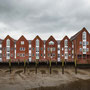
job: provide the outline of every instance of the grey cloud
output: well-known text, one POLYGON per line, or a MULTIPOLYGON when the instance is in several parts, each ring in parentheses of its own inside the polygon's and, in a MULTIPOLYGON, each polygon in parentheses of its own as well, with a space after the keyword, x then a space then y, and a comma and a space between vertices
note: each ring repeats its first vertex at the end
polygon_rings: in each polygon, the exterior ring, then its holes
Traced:
POLYGON ((8 34, 8 32, 16 32, 15 34, 30 34, 30 33, 35 35, 37 34, 44 35, 44 37, 47 37, 46 33, 47 34, 52 34, 57 38, 58 38, 57 35, 58 34, 60 33, 60 37, 61 37, 65 34, 69 35, 69 32, 72 32, 72 35, 76 33, 78 31, 84 27, 86 27, 90 32, 90 4, 89 0, 0 0, 0 22, 6 24, 4 25, 8 25, 4 28, 0 28, 1 33, 3 33, 3 29, 6 34, 4 35, 8 34))

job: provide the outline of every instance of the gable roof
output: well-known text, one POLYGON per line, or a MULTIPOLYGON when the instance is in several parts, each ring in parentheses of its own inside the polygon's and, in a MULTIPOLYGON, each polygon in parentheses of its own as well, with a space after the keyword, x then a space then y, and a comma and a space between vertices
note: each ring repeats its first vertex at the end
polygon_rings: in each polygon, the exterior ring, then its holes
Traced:
POLYGON ((71 41, 76 39, 79 34, 83 31, 87 31, 88 32, 86 28, 84 26, 83 29, 78 32, 70 38, 71 41))
POLYGON ((27 41, 28 41, 23 35, 16 41, 18 41, 22 38, 23 38, 27 41))
POLYGON ((32 40, 32 41, 36 39, 37 38, 43 41, 38 35, 32 40))
POLYGON ((11 38, 8 34, 3 41, 7 38, 9 38, 14 42, 15 41, 12 37, 11 38))
POLYGON ((46 43, 49 39, 53 39, 55 41, 57 40, 51 35, 46 41, 46 43))

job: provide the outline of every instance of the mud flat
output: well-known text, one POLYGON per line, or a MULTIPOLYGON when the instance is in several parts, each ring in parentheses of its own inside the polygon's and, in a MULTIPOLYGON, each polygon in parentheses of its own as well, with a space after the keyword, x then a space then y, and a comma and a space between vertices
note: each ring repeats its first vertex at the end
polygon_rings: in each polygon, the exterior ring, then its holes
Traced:
POLYGON ((4 68, 0 69, 0 90, 90 90, 90 69, 78 69, 78 73, 76 74, 75 75, 74 68, 66 68, 64 74, 62 74, 62 69, 60 68, 52 68, 52 73, 50 76, 49 69, 50 68, 45 68, 41 67, 43 68, 38 68, 37 73, 36 75, 35 72, 35 68, 26 68, 26 73, 24 74, 23 68, 12 68, 12 71, 10 75, 9 68, 4 68))

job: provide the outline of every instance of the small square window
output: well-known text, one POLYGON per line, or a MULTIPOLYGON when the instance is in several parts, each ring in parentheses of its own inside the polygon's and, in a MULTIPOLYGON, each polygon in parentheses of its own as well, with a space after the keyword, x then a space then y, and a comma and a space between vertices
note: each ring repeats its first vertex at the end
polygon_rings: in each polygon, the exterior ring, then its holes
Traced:
POLYGON ((21 45, 24 45, 24 41, 21 41, 21 45))
POLYGON ((89 42, 87 40, 86 44, 89 45, 89 42))
POLYGON ((80 48, 80 53, 82 50, 82 48, 80 48))
POLYGON ((87 48, 87 52, 89 52, 89 48, 87 48))
POLYGON ((34 56, 34 55, 35 54, 31 55, 34 56))
POLYGON ((44 48, 41 48, 41 52, 43 49, 44 48))
POLYGON ((49 52, 50 49, 51 48, 47 48, 49 52))
POLYGON ((71 49, 72 48, 69 48, 69 52, 71 49))
POLYGON ((34 48, 31 49, 34 50, 34 48))
POLYGON ((69 58, 71 55, 72 54, 69 54, 69 58))

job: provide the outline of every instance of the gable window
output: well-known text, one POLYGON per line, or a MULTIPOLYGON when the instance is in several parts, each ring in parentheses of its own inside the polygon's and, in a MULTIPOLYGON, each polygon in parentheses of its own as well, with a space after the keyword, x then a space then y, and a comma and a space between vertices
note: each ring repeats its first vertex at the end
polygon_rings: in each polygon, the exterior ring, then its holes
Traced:
POLYGON ((37 38, 36 42, 36 46, 39 46, 39 40, 37 38))
POLYGON ((54 45, 54 43, 55 42, 51 41, 50 40, 49 45, 54 45))
POLYGON ((68 47, 68 41, 69 40, 65 39, 64 44, 65 47, 68 47))
POLYGON ((11 40, 7 39, 6 44, 6 46, 10 46, 10 41, 11 40))
POLYGON ((84 30, 82 37, 83 35, 83 40, 86 40, 86 32, 84 30))
POLYGON ((24 45, 24 41, 21 41, 21 45, 24 45))

